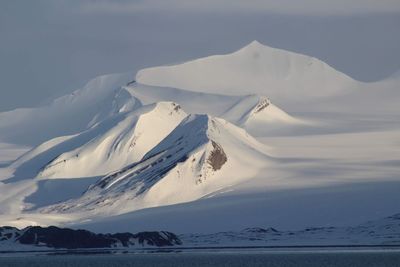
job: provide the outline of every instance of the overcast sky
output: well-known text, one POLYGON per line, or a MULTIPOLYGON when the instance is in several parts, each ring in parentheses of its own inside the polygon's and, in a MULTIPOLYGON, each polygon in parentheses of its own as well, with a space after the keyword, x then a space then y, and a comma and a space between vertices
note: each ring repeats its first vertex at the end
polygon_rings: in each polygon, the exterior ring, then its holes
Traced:
POLYGON ((316 57, 356 79, 364 81, 375 81, 388 76, 400 69, 400 0, 394 0, 256 0, 252 1, 216 0, 191 1, 187 0, 86 1, 0 0, 0 111, 26 106, 33 106, 69 92, 81 86, 88 80, 98 75, 117 72, 134 71, 144 67, 179 62, 198 57, 235 51, 255 39, 267 45, 302 53, 316 57))

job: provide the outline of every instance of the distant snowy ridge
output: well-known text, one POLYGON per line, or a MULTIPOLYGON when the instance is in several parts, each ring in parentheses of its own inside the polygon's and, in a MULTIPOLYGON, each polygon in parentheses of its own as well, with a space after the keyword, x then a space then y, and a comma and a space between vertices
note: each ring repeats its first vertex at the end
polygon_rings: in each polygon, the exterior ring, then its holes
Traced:
POLYGON ((231 54, 205 57, 177 65, 156 67, 140 70, 136 76, 137 82, 148 85, 173 87, 193 91, 234 95, 255 94, 266 95, 275 102, 282 103, 307 101, 311 98, 327 97, 345 92, 348 86, 356 82, 346 75, 337 71, 325 63, 315 58, 263 45, 256 41, 253 42, 241 49, 231 54))
POLYGON ((180 236, 186 246, 206 247, 237 246, 333 246, 400 246, 400 214, 396 214, 379 220, 369 222, 355 226, 345 227, 310 227, 302 230, 292 231, 280 231, 279 229, 255 227, 251 228, 247 228, 241 231, 230 231, 206 234, 185 234, 180 236))
MULTIPOLYGON (((169 101, 175 102, 188 109, 189 113, 207 113, 214 116, 225 118, 224 114, 236 103, 247 98, 257 98, 249 96, 247 92, 243 92, 242 96, 217 95, 210 93, 196 93, 183 89, 146 86, 132 82, 132 74, 113 74, 100 76, 90 81, 81 89, 77 90, 70 94, 56 99, 51 104, 32 108, 17 109, 12 111, 0 113, 0 140, 13 143, 32 145, 36 146, 51 139, 75 135, 119 114, 136 110, 144 104, 154 104, 158 102, 169 101)), ((272 110, 277 106, 271 105, 268 111, 265 122, 274 122, 275 126, 279 123, 283 127, 297 120, 288 119, 290 115, 272 110)), ((238 118, 232 117, 232 113, 228 113, 230 122, 236 123, 238 118)), ((240 117, 245 114, 235 114, 240 117)), ((245 125, 238 125, 244 127, 245 125)))
POLYGON ((133 79, 133 74, 110 74, 97 77, 87 83, 84 87, 69 94, 56 99, 48 105, 31 108, 22 108, 6 112, 0 113, 0 140, 21 144, 37 145, 51 138, 63 135, 69 135, 77 133, 121 111, 133 110, 136 106, 134 99, 124 90, 121 87, 133 79))
POLYGON ((273 129, 309 125, 311 122, 294 117, 273 104, 271 100, 267 97, 254 94, 248 95, 231 96, 206 93, 193 92, 180 89, 163 87, 149 86, 136 83, 131 85, 124 87, 133 96, 138 99, 143 103, 154 103, 160 101, 173 101, 178 103, 189 113, 206 113, 210 115, 222 118, 230 122, 247 130, 250 134, 259 133, 267 133, 273 129))

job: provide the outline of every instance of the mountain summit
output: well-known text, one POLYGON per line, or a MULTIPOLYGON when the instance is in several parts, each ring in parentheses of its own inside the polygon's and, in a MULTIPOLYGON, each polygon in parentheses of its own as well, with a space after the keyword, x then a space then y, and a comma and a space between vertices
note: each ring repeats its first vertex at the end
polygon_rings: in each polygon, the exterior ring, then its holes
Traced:
POLYGON ((267 46, 262 44, 257 41, 253 41, 248 45, 233 53, 225 55, 216 55, 198 59, 177 65, 154 67, 141 70, 136 74, 136 79, 139 83, 156 86, 165 86, 201 92, 235 95, 254 94, 266 95, 277 103, 307 101, 311 98, 319 98, 339 94, 355 81, 341 72, 337 71, 324 62, 312 57, 267 46))

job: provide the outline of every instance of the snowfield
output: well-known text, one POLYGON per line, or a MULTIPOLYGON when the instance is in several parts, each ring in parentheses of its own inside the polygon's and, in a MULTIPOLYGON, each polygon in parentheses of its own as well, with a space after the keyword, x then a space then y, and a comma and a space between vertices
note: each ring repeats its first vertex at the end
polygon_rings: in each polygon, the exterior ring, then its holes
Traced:
POLYGON ((56 99, 49 105, 0 113, 0 220, 2 224, 21 228, 31 225, 52 225, 82 228, 97 232, 133 232, 153 230, 163 230, 184 234, 181 239, 191 245, 234 244, 285 244, 376 244, 400 243, 398 217, 400 210, 400 80, 395 77, 372 83, 364 83, 354 80, 315 58, 269 47, 255 41, 232 54, 207 57, 178 65, 149 68, 133 73, 99 76, 74 93, 56 99))

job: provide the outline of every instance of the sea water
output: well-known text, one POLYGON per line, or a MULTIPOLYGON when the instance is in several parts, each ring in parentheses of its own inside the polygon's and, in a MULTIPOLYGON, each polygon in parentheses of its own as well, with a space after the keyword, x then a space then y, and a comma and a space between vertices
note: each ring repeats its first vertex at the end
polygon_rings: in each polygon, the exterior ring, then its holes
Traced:
POLYGON ((194 267, 201 266, 225 266, 229 267, 242 266, 290 267, 347 267, 366 267, 370 266, 383 267, 400 267, 400 251, 299 251, 239 251, 202 251, 190 252, 172 251, 168 253, 164 252, 144 253, 119 252, 99 253, 66 253, 38 254, 34 253, 4 254, 0 255, 0 267, 9 267, 31 266, 40 267, 122 267, 135 266, 139 267, 154 266, 194 267))

